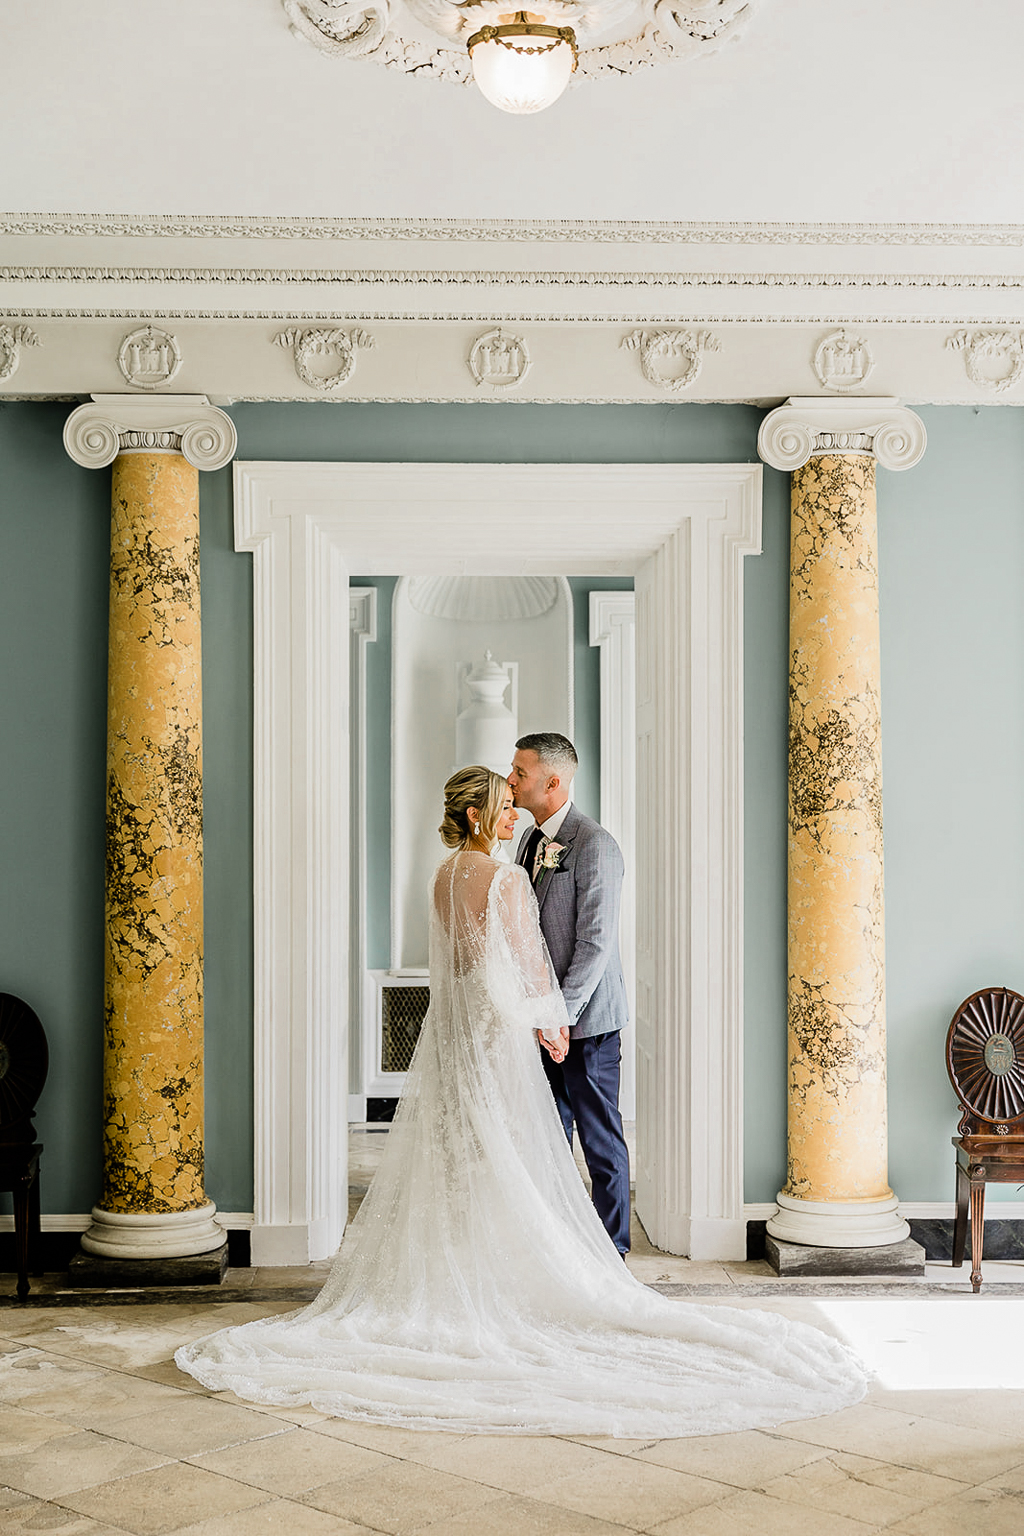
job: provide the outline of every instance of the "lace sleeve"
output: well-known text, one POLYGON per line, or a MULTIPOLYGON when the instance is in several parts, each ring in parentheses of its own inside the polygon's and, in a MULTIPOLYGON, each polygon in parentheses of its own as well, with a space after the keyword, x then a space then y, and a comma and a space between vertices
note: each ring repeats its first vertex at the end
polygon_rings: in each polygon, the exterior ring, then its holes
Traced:
POLYGON ((521 986, 523 1012, 531 1028, 538 1030, 550 1041, 557 1040, 561 1029, 569 1025, 567 1010, 541 933, 536 902, 526 871, 518 866, 508 866, 496 876, 492 885, 493 914, 502 945, 511 961, 521 986))

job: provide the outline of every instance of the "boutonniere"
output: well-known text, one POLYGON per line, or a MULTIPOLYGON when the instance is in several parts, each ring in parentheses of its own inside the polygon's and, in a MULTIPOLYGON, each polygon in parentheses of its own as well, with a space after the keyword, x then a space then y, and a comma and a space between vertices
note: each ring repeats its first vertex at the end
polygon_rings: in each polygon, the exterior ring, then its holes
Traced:
POLYGON ((565 846, 553 841, 546 844, 541 856, 537 882, 539 885, 548 870, 555 870, 559 868, 561 856, 565 851, 565 846))

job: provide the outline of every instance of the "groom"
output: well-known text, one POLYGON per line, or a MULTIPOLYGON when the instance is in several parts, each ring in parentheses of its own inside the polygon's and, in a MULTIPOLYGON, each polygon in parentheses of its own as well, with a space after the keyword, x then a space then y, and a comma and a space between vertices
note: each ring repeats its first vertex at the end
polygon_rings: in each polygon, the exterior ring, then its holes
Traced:
POLYGON ((618 1106, 621 1030, 627 1022, 627 1003, 618 944, 618 924, 624 860, 614 838, 595 821, 581 814, 568 799, 578 760, 572 743, 556 732, 525 735, 517 743, 509 780, 515 804, 532 814, 537 825, 522 841, 516 860, 529 871, 538 902, 541 928, 566 1002, 571 1026, 568 1054, 560 1065, 545 1052, 541 1056, 570 1145, 574 1121, 591 1178, 594 1205, 621 1256, 629 1250, 629 1163, 618 1106))

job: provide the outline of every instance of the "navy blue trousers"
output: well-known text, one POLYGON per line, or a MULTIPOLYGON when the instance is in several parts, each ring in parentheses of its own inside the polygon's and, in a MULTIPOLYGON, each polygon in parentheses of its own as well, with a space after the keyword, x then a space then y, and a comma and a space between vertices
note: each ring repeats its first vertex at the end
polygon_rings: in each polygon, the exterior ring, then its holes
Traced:
POLYGON ((574 1122, 591 1179, 593 1203, 617 1250, 624 1255, 630 1248, 629 1162, 618 1105, 621 1051, 619 1031, 571 1040, 565 1061, 557 1065, 542 1048, 542 1060, 565 1131, 571 1146, 574 1122))

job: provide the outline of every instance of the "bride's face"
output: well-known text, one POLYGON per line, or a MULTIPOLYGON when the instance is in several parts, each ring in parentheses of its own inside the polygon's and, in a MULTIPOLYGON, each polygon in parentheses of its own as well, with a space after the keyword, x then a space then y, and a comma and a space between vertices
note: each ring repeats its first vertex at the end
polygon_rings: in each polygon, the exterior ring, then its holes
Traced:
POLYGON ((505 799, 501 813, 497 824, 496 833, 498 840, 507 841, 513 837, 515 825, 518 819, 518 814, 514 807, 511 790, 505 799))

